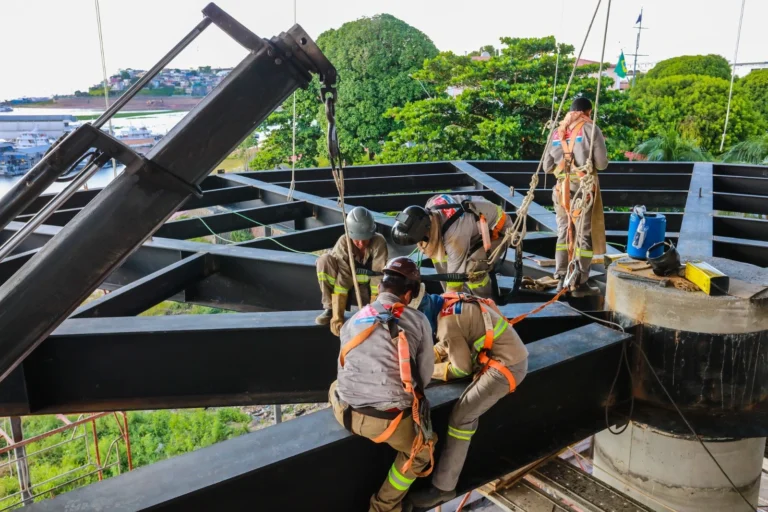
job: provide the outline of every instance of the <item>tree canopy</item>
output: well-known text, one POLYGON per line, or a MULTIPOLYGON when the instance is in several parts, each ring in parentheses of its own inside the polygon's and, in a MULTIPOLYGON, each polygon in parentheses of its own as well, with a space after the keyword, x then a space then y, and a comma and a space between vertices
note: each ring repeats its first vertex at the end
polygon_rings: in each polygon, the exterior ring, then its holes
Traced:
POLYGON ((727 60, 721 56, 712 54, 708 55, 680 56, 664 60, 658 63, 647 73, 646 77, 657 79, 673 76, 686 75, 702 75, 726 79, 730 79, 731 71, 730 66, 727 60))
MULTIPOLYGON (((501 38, 503 46, 499 55, 486 60, 474 61, 470 58, 445 52, 426 62, 423 69, 413 75, 428 84, 436 97, 416 101, 391 109, 388 113, 400 126, 392 132, 379 161, 392 162, 456 159, 539 159, 547 136, 544 128, 552 113, 552 94, 558 47, 553 37, 540 38, 501 38), (454 98, 445 92, 450 87, 458 93, 454 98)), ((621 126, 631 130, 638 120, 626 104, 626 96, 606 89, 612 80, 604 77, 599 122, 615 148, 629 131, 612 128, 621 126)), ((569 94, 571 98, 578 94, 594 99, 597 85, 597 65, 578 67, 569 94)), ((560 70, 568 70, 573 64, 573 46, 560 44, 560 70)), ((558 102, 565 92, 567 72, 562 72, 557 87, 558 102)))
POLYGON ((753 101, 755 106, 760 112, 766 122, 768 122, 768 69, 753 70, 737 82, 738 90, 742 91, 753 101))
MULTIPOLYGON (((419 82, 409 76, 421 68, 425 59, 436 56, 438 52, 431 40, 419 30, 387 13, 346 23, 339 28, 326 31, 317 38, 317 45, 335 66, 339 75, 337 112, 337 127, 343 156, 349 162, 360 161, 379 152, 382 143, 393 128, 394 119, 382 116, 389 109, 423 97, 426 93, 419 82)), ((323 109, 319 102, 319 87, 315 79, 308 90, 297 92, 297 152, 303 155, 297 164, 309 166, 324 158, 325 152, 323 137, 325 122, 323 109)), ((264 168, 264 164, 288 163, 291 154, 292 116, 293 100, 289 99, 283 106, 281 112, 275 112, 261 128, 269 133, 261 153, 252 164, 254 168, 264 168)))

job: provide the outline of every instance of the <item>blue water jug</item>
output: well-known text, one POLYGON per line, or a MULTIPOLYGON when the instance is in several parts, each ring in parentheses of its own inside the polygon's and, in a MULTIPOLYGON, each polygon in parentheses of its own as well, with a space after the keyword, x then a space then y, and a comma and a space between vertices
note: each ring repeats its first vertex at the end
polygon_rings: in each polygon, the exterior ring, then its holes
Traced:
MULTIPOLYGON (((655 243, 664 241, 666 232, 666 217, 662 214, 647 212, 644 206, 636 206, 631 214, 628 233, 627 252, 629 256, 635 259, 643 260, 647 260, 647 250, 655 243)), ((649 256, 653 258, 663 255, 663 247, 658 247, 649 256)))

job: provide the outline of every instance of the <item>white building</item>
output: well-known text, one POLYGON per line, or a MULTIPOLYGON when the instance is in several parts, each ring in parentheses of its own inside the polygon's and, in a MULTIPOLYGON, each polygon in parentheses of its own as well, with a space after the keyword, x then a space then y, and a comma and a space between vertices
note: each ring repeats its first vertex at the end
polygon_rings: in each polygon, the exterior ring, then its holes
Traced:
POLYGON ((0 139, 12 140, 15 139, 23 132, 37 131, 44 134, 50 138, 57 138, 65 132, 72 131, 74 125, 77 121, 77 117, 70 115, 0 115, 0 139))

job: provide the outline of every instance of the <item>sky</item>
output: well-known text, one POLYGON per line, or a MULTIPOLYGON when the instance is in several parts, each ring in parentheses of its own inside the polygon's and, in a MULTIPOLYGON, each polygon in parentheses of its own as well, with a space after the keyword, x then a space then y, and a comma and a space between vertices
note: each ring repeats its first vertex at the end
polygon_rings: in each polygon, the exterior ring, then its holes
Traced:
MULTIPOLYGON (((296 0, 297 20, 312 37, 346 22, 380 13, 390 13, 426 33, 439 49, 462 54, 486 44, 497 44, 500 37, 540 37, 552 35, 579 48, 597 1, 537 0, 486 0, 477 3, 454 0, 296 0)), ((0 0, 0 47, 4 56, 0 72, 0 101, 22 96, 46 96, 84 90, 101 80, 102 74, 94 0, 0 0)), ((733 60, 741 2, 737 0, 613 0, 607 38, 605 61, 615 63, 621 50, 633 54, 636 38, 634 23, 643 7, 643 25, 649 27, 642 35, 639 61, 653 62, 680 55, 715 53, 733 60)), ((120 68, 148 69, 202 19, 200 11, 208 2, 197 0, 100 0, 107 72, 112 75, 120 68)), ((268 38, 288 29, 293 24, 293 1, 217 0, 217 4, 262 38, 268 38)), ((233 67, 245 56, 245 51, 212 25, 173 62, 172 67, 184 68, 202 66, 233 67)), ((768 47, 762 38, 764 20, 768 18, 768 0, 747 0, 739 51, 738 62, 768 61, 768 47)), ((582 58, 599 61, 608 0, 604 0, 582 58)), ((632 57, 626 57, 631 68, 632 57)))

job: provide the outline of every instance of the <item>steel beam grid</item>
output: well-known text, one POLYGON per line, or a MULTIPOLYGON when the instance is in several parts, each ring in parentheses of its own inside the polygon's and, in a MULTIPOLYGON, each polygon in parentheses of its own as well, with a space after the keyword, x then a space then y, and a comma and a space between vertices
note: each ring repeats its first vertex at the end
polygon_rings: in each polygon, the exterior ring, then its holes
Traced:
MULTIPOLYGON (((217 174, 202 181, 203 199, 191 198, 178 209, 201 219, 217 234, 256 226, 235 211, 265 225, 288 224, 293 231, 237 244, 211 244, 185 240, 211 234, 199 219, 189 217, 164 223, 98 286, 113 292, 78 309, 0 384, 0 413, 31 414, 324 401, 329 382, 334 378, 338 341, 324 328, 313 324, 319 303, 314 264, 312 252, 330 248, 343 232, 342 213, 328 169, 296 170, 297 186, 289 202, 289 170, 217 174), (237 314, 152 317, 133 316, 168 299, 230 309, 237 314), (291 353, 300 355, 294 371, 282 365, 264 365, 263 353, 273 349, 275 340, 291 340, 291 353), (90 369, 82 375, 72 375, 75 367, 90 369)), ((602 327, 564 307, 553 306, 515 326, 531 350, 532 373, 518 391, 485 417, 481 424, 505 424, 505 429, 479 430, 460 487, 466 490, 602 428, 602 408, 611 379, 591 379, 583 395, 564 400, 557 390, 583 387, 583 371, 612 377, 618 359, 620 334, 602 327), (535 431, 536 442, 520 447, 505 439, 529 437, 535 431), (538 380, 571 384, 546 387, 538 380), (493 463, 483 468, 482 459, 491 456, 493 463)), ((345 497, 327 490, 310 498, 333 509, 355 508, 379 481, 379 468, 390 452, 343 433, 326 411, 205 450, 164 463, 184 483, 185 492, 169 484, 135 502, 129 494, 145 481, 120 477, 127 509, 155 506, 168 510, 217 500, 237 508, 244 503, 246 489, 280 489, 282 479, 305 480, 319 468, 332 463, 351 468, 356 491, 345 497), (191 473, 203 462, 231 461, 232 470, 218 469, 201 479, 191 473), (250 452, 264 452, 256 447, 276 446, 264 456, 233 457, 247 445, 250 452), (308 439, 277 446, 298 433, 308 439)), ((708 245, 717 255, 768 266, 768 231, 764 220, 714 215, 704 207, 696 208, 701 165, 634 163, 611 166, 604 179, 606 206, 618 207, 644 202, 650 210, 667 212, 669 238, 700 239, 702 223, 710 225, 708 245)), ((362 205, 373 209, 380 232, 389 238, 394 212, 412 204, 422 204, 438 190, 484 196, 514 215, 525 189, 510 190, 509 183, 536 164, 529 162, 438 162, 434 163, 351 167, 344 172, 349 184, 346 208, 362 205)), ((10 257, 0 263, 0 283, 8 281, 97 197, 97 191, 80 191, 10 257)), ((526 253, 552 257, 554 253, 554 213, 548 209, 551 193, 541 188, 529 213, 526 253)), ((451 402, 460 394, 461 383, 430 389, 438 428, 443 428, 451 402)), ((605 212, 609 240, 626 244, 627 211, 605 212)), ((64 496, 94 504, 101 500, 103 484, 64 496)), ((732 200, 733 192, 718 192, 719 181, 713 177, 712 203, 732 200)), ((523 302, 506 306, 509 317, 533 309, 537 303, 523 302)), ((526 274, 536 277, 551 271, 526 260, 526 274)), ((17 220, 24 221, 50 199, 42 196, 17 220)), ((0 235, 4 241, 23 224, 14 221, 0 235)), ((718 166, 706 165, 713 176, 732 176, 718 166)), ((391 246, 391 254, 409 254, 410 248, 391 246)), ((749 167, 737 171, 755 179, 749 167)), ((511 279, 501 276, 500 284, 507 287, 511 279)))

